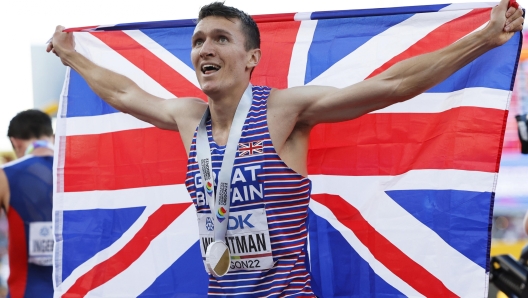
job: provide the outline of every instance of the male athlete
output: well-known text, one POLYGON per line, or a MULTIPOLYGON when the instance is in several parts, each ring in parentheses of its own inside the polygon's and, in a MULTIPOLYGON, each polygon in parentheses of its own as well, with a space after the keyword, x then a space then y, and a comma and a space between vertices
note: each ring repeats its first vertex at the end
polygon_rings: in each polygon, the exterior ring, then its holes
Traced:
POLYGON ((17 114, 11 121, 8 130, 8 136, 12 144, 17 160, 5 164, 0 171, 0 202, 7 215, 9 230, 9 242, 8 251, 10 271, 8 282, 9 297, 13 298, 34 297, 53 297, 52 268, 53 237, 52 226, 52 200, 53 188, 52 179, 53 151, 52 146, 54 139, 50 116, 38 110, 27 110, 17 114))
POLYGON ((443 49, 400 62, 379 75, 342 89, 319 86, 307 86, 283 89, 249 85, 251 74, 261 58, 259 31, 254 21, 245 13, 217 2, 202 7, 192 39, 191 59, 201 88, 208 98, 208 103, 196 98, 163 99, 147 93, 126 77, 96 65, 74 50, 73 36, 58 26, 47 51, 53 51, 65 65, 70 66, 86 80, 95 93, 117 109, 164 129, 179 131, 189 157, 186 185, 197 209, 201 241, 208 239, 215 243, 219 240, 229 249, 231 256, 228 274, 215 272, 222 264, 222 253, 214 255, 211 244, 201 248, 210 277, 209 295, 231 295, 255 297, 284 296, 292 295, 313 297, 307 265, 307 210, 310 197, 311 184, 307 176, 307 154, 310 131, 316 124, 351 120, 365 114, 414 97, 432 87, 484 53, 507 42, 514 33, 522 29, 523 18, 521 8, 508 7, 508 0, 503 0, 492 11, 489 24, 482 30, 474 33, 443 49), (218 232, 224 222, 228 222, 227 231, 218 232))

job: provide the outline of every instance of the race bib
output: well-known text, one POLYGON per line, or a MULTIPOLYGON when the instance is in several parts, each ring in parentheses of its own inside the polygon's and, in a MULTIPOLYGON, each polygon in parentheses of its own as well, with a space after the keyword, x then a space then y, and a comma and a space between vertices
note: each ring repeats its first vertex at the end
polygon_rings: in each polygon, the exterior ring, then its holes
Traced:
MULTIPOLYGON (((231 255, 231 262, 229 272, 242 271, 265 270, 273 267, 273 261, 266 213, 264 208, 243 211, 230 212, 228 219, 228 226, 225 241, 231 255)), ((214 241, 214 222, 210 214, 198 213, 198 218, 200 237, 200 247, 203 260, 205 261, 205 256, 206 250, 209 244, 214 241)))
POLYGON ((52 226, 52 222, 31 222, 29 225, 29 253, 28 262, 34 264, 44 266, 51 266, 52 264, 53 247, 54 243, 52 226))

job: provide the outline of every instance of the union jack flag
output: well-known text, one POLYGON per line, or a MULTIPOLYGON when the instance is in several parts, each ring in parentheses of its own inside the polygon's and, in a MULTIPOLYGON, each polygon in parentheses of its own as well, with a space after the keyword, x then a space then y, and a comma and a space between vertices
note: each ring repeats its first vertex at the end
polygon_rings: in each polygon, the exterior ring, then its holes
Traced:
MULTIPOLYGON (((397 297, 402 296, 453 297, 487 297, 491 219, 494 194, 506 116, 522 37, 517 33, 508 43, 485 54, 427 92, 409 100, 343 123, 318 125, 311 134, 308 158, 309 175, 313 183, 309 220, 309 245, 312 286, 318 297, 397 297)), ((57 151, 55 161, 54 223, 56 240, 54 276, 57 297, 200 297, 206 295, 208 279, 201 261, 195 212, 184 185, 187 157, 178 133, 162 130, 113 109, 94 94, 77 72, 68 70, 57 122, 57 151)), ((253 84, 283 88, 307 85, 347 86, 378 74, 400 60, 444 47, 485 26, 493 4, 471 3, 345 11, 301 13, 254 16, 261 31, 263 58, 251 77, 253 84)), ((127 76, 148 92, 166 98, 189 96, 205 98, 199 87, 190 59, 191 37, 195 23, 193 19, 70 29, 75 34, 76 50, 98 64, 127 76)))
POLYGON ((257 142, 239 143, 239 155, 242 156, 263 153, 263 146, 262 141, 255 141, 257 142))

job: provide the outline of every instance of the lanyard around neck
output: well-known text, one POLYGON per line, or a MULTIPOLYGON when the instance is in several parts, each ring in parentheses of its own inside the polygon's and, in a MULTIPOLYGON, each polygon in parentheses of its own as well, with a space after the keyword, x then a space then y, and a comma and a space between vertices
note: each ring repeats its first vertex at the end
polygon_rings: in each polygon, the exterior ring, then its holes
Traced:
POLYGON ((210 114, 209 106, 203 116, 199 125, 196 142, 197 160, 205 191, 205 195, 209 204, 211 214, 214 219, 214 237, 215 241, 224 241, 227 229, 231 197, 230 193, 231 189, 231 175, 238 146, 245 120, 251 106, 252 100, 252 85, 249 84, 244 93, 237 107, 229 133, 228 139, 218 178, 218 186, 215 192, 215 185, 212 166, 211 153, 207 133, 206 122, 210 114))
POLYGON ((34 150, 40 148, 47 148, 51 150, 54 150, 54 148, 52 144, 45 140, 39 140, 35 141, 27 147, 24 155, 28 155, 33 153, 34 150))

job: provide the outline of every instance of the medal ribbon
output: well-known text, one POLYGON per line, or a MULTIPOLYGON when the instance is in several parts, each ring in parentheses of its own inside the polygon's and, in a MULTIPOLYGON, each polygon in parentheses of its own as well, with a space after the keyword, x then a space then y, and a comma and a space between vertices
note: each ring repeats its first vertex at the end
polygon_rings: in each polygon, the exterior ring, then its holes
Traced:
POLYGON ((227 230, 230 205, 231 176, 235 158, 244 123, 252 102, 252 85, 249 84, 244 93, 237 107, 230 130, 221 168, 219 173, 217 190, 215 191, 215 185, 213 175, 211 153, 206 126, 206 122, 210 114, 209 106, 206 110, 198 127, 196 143, 197 158, 198 164, 204 185, 205 193, 210 208, 214 223, 214 240, 224 242, 227 230))
POLYGON ((25 152, 25 155, 31 154, 35 149, 40 148, 47 148, 53 150, 54 150, 54 148, 52 144, 45 140, 37 140, 28 146, 25 152))

